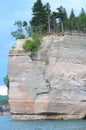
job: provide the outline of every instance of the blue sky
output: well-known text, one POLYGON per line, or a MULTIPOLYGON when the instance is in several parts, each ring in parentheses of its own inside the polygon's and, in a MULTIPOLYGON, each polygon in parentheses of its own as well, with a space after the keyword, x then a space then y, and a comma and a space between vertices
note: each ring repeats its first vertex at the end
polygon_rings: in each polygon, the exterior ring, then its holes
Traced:
MULTIPOLYGON (((15 30, 14 25, 13 25, 15 21, 21 20, 24 21, 24 20, 28 21, 30 20, 32 16, 31 13, 32 15, 31 9, 33 5, 36 1, 37 0, 6 0, 8 1, 4 0, 0 0, 0 85, 4 85, 3 81, 3 77, 7 74, 8 55, 10 49, 13 45, 15 41, 15 39, 13 39, 11 35, 11 31, 14 31, 15 30)), ((71 10, 71 8, 73 8, 76 15, 78 15, 80 13, 82 6, 85 10, 86 4, 86 0, 42 0, 43 4, 44 4, 48 2, 50 3, 51 8, 53 11, 57 9, 56 8, 60 6, 61 5, 63 5, 66 9, 68 13, 69 14, 71 10)))

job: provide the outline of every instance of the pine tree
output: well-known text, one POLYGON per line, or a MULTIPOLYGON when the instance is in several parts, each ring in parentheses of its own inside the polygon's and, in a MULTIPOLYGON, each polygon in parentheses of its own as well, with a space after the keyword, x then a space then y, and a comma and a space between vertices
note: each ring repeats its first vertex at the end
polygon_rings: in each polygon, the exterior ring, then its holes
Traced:
POLYGON ((86 32, 86 14, 84 9, 82 8, 81 12, 77 19, 77 24, 78 26, 80 31, 86 32))
POLYGON ((52 20, 51 23, 52 31, 57 32, 57 21, 56 23, 57 16, 57 12, 54 11, 52 14, 51 19, 52 20))
POLYGON ((63 6, 59 6, 61 7, 57 8, 58 12, 57 14, 57 18, 59 18, 61 23, 62 31, 63 34, 64 32, 64 24, 67 18, 67 16, 65 8, 63 6))
POLYGON ((80 16, 81 14, 81 16, 85 15, 85 11, 83 7, 81 10, 80 16))
POLYGON ((34 4, 33 9, 32 7, 33 16, 32 21, 31 19, 30 23, 33 28, 34 32, 44 33, 46 31, 47 27, 47 17, 46 13, 45 6, 44 7, 41 1, 42 0, 37 0, 34 4))
POLYGON ((70 28, 71 30, 75 30, 76 28, 76 20, 74 12, 74 10, 72 8, 71 13, 69 18, 70 20, 70 28))
POLYGON ((50 34, 51 30, 50 23, 51 19, 50 21, 51 9, 49 3, 46 3, 45 8, 47 16, 48 27, 48 31, 50 34))

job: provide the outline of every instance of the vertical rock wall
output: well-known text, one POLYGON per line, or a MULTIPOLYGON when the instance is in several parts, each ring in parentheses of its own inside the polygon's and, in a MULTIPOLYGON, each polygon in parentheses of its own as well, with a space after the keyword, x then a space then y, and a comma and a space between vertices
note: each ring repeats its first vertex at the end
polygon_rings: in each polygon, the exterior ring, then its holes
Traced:
POLYGON ((23 120, 32 119, 77 119, 84 118, 86 115, 86 39, 82 37, 75 36, 71 36, 59 37, 56 35, 51 35, 43 38, 41 46, 39 50, 36 54, 36 55, 31 58, 30 56, 30 52, 25 52, 22 48, 23 43, 24 45, 25 40, 18 40, 15 45, 13 49, 11 49, 9 55, 8 68, 8 72, 10 81, 9 96, 9 101, 11 109, 12 117, 14 119, 25 119, 23 120))

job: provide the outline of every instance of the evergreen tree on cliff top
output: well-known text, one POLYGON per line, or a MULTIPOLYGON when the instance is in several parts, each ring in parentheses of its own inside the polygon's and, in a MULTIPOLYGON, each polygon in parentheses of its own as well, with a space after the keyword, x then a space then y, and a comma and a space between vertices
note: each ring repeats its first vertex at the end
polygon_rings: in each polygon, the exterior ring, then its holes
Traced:
POLYGON ((59 6, 61 7, 57 8, 58 12, 57 13, 57 18, 59 18, 61 23, 62 31, 63 34, 64 30, 64 26, 66 19, 67 21, 67 15, 66 10, 63 6, 59 6))
POLYGON ((48 26, 47 19, 47 18, 45 6, 43 6, 43 2, 42 4, 41 0, 37 0, 34 4, 33 8, 32 6, 33 17, 31 21, 30 22, 30 23, 33 28, 34 32, 44 33, 47 29, 47 24, 48 26))
POLYGON ((69 20, 70 18, 70 28, 71 30, 75 30, 76 28, 76 20, 74 12, 74 10, 72 8, 70 15, 69 20))
POLYGON ((47 17, 48 27, 48 31, 50 34, 51 30, 50 23, 51 19, 50 18, 51 12, 51 8, 48 2, 47 4, 46 2, 45 7, 47 17))
POLYGON ((80 30, 84 32, 86 32, 86 14, 84 9, 82 8, 80 15, 78 17, 77 22, 79 29, 80 30))

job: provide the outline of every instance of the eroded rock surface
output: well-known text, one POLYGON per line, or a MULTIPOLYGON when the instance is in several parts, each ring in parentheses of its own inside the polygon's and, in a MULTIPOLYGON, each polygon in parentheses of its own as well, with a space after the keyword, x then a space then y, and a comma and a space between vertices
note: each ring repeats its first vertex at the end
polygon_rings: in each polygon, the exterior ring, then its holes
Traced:
POLYGON ((31 58, 30 53, 31 52, 25 52, 22 48, 23 43, 24 45, 25 40, 18 40, 15 45, 13 49, 11 49, 9 54, 8 71, 10 81, 9 96, 9 101, 11 109, 12 117, 12 118, 17 120, 18 119, 25 120, 30 119, 34 120, 35 119, 78 119, 85 118, 86 116, 86 39, 85 37, 73 36, 69 36, 59 37, 56 35, 51 35, 43 38, 41 46, 39 50, 36 55, 31 58))

